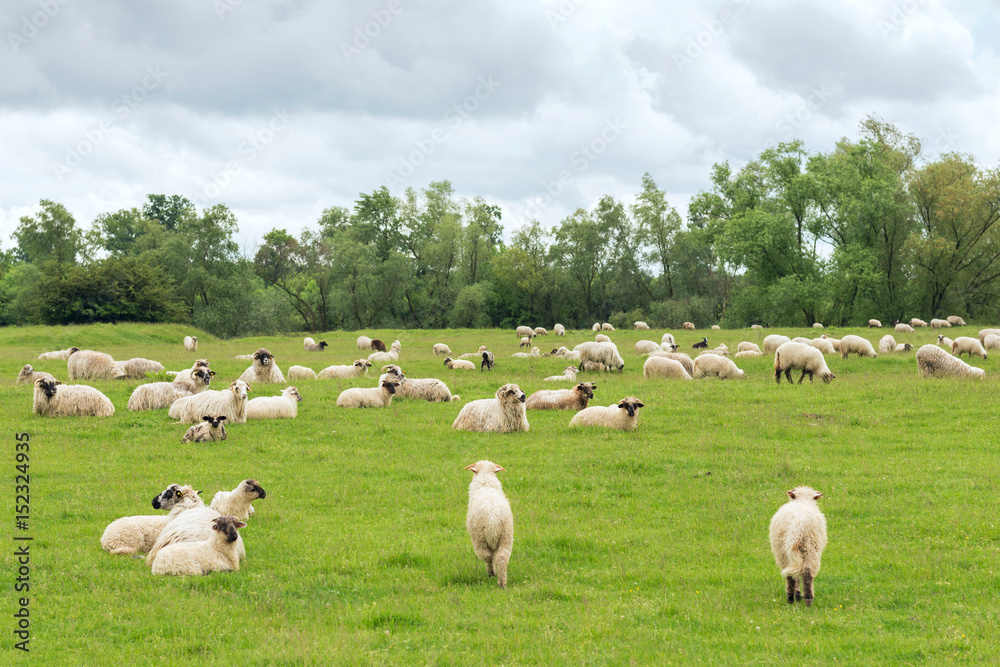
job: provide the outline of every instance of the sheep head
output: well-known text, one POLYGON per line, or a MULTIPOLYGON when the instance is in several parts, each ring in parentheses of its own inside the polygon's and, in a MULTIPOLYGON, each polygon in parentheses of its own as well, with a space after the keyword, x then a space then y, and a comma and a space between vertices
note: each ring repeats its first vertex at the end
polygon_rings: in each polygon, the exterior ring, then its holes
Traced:
POLYGON ((594 391, 597 387, 596 383, 579 383, 575 388, 577 393, 581 394, 589 400, 594 397, 594 391))
POLYGON ((35 385, 42 390, 46 397, 50 399, 55 396, 57 390, 57 386, 63 383, 56 380, 48 378, 41 378, 35 381, 35 385))
POLYGON ((387 378, 387 379, 382 382, 380 386, 388 391, 390 395, 394 395, 399 384, 398 381, 387 378))
POLYGON ((228 418, 224 415, 204 415, 202 420, 208 422, 213 429, 217 429, 223 421, 228 418))
POLYGON ((518 401, 523 404, 527 398, 524 392, 520 390, 519 386, 515 384, 506 384, 499 388, 496 393, 496 398, 502 402, 509 401, 518 401))
POLYGON ((285 396, 295 397, 298 403, 303 401, 302 397, 298 392, 296 387, 291 386, 283 390, 282 394, 285 396))
POLYGON ((172 484, 152 499, 152 508, 159 509, 169 510, 184 496, 180 485, 176 484, 172 484))
POLYGON ((470 470, 477 475, 481 473, 488 474, 495 474, 501 471, 506 471, 503 467, 488 460, 483 460, 469 465, 465 467, 466 470, 470 470))
POLYGON ((818 492, 810 487, 802 486, 804 487, 797 487, 786 492, 789 497, 793 500, 810 500, 814 501, 822 497, 822 493, 818 492))
POLYGON ((829 384, 832 380, 836 378, 835 374, 831 372, 824 372, 820 374, 823 382, 829 384))
POLYGON ((258 362, 263 366, 267 366, 271 363, 273 359, 273 355, 269 351, 264 348, 260 348, 255 352, 253 356, 254 360, 258 362))
POLYGON ((218 531, 224 535, 226 542, 235 542, 238 538, 238 529, 246 526, 247 524, 233 516, 222 516, 213 520, 212 529, 218 531))
POLYGON ((210 385, 211 379, 213 373, 202 368, 197 368, 192 374, 192 376, 196 382, 200 380, 204 385, 210 385))
POLYGON ((262 499, 266 497, 266 493, 256 480, 251 478, 245 480, 243 483, 243 491, 248 494, 256 494, 257 497, 262 499))
POLYGON ((635 397, 627 397, 618 402, 618 408, 627 410, 629 417, 634 417, 638 408, 644 407, 644 404, 640 400, 635 397))
POLYGON ((231 383, 230 388, 237 397, 244 400, 247 398, 247 394, 252 391, 252 385, 249 384, 242 380, 238 380, 231 383))

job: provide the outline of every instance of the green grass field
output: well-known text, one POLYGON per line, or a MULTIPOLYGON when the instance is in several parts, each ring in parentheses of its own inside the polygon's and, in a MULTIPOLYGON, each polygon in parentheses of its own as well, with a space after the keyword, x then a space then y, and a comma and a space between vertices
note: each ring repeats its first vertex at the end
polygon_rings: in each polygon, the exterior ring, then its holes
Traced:
MULTIPOLYGON (((249 364, 232 358, 266 345, 284 371, 294 363, 315 369, 356 359, 355 333, 329 332, 324 353, 304 353, 301 337, 223 341, 175 324, 0 329, 0 383, 5 465, 2 518, 6 525, 3 654, 25 659, 14 647, 14 557, 15 433, 30 433, 31 658, 45 665, 182 664, 897 664, 992 663, 1000 652, 996 629, 1000 620, 997 414, 1000 407, 1000 356, 973 363, 988 370, 985 381, 921 381, 912 353, 870 359, 827 357, 838 378, 831 385, 774 386, 771 357, 738 360, 749 381, 645 381, 632 345, 642 337, 659 341, 662 331, 611 333, 627 362, 624 374, 587 374, 598 383, 594 404, 607 405, 632 394, 646 402, 635 433, 568 430, 571 412, 529 412, 530 432, 507 435, 456 433, 450 427, 461 406, 397 400, 386 410, 347 410, 334 406, 340 390, 375 383, 377 367, 362 381, 297 381, 303 399, 297 419, 230 426, 227 442, 181 444, 186 425, 174 425, 164 411, 131 413, 124 407, 137 382, 90 382, 108 395, 118 410, 112 418, 40 418, 32 415, 32 389, 12 382, 25 362, 67 381, 65 361, 34 361, 40 352, 72 346, 106 351, 119 360, 143 355, 177 370, 208 357, 223 387, 249 364), (249 556, 239 572, 192 578, 153 577, 141 559, 108 555, 98 545, 104 526, 120 516, 154 513, 149 501, 171 482, 192 484, 208 498, 254 476, 268 492, 243 534, 249 556), (812 608, 789 604, 766 538, 770 516, 798 484, 820 489, 830 537, 812 608), (500 590, 473 553, 464 524, 470 463, 487 458, 507 468, 500 476, 515 515, 515 537, 508 590, 500 590), (180 339, 191 332, 201 339, 197 354, 184 352, 180 339)), ((487 397, 508 381, 530 393, 567 365, 560 358, 510 359, 518 343, 512 331, 366 331, 403 345, 400 363, 410 377, 439 377, 465 401, 487 397), (456 355, 486 344, 498 357, 494 373, 450 371, 430 351, 435 342, 447 342, 456 355)), ((712 344, 760 341, 769 331, 674 332, 683 351, 706 334, 712 344)), ((594 339, 588 331, 541 339, 542 349, 594 339)), ((937 336, 926 329, 896 339, 923 345, 937 336)), ((877 343, 882 331, 840 329, 828 334, 858 333, 877 343)), ((256 385, 252 395, 276 395, 282 387, 256 385)), ((782 330, 780 334, 814 336, 814 330, 782 330)), ((972 326, 948 334, 976 336, 972 326)))

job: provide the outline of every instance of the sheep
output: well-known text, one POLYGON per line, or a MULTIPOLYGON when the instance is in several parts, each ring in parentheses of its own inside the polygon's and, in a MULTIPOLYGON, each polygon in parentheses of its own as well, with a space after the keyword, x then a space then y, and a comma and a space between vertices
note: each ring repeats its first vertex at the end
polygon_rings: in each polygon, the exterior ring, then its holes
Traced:
POLYGON ((71 355, 67 361, 68 376, 70 380, 87 379, 102 379, 106 380, 117 379, 123 379, 124 374, 121 368, 117 366, 113 358, 108 354, 90 350, 81 350, 71 355))
POLYGON ((805 344, 809 344, 811 343, 811 339, 804 337, 794 337, 796 338, 792 338, 792 342, 797 342, 805 344))
POLYGON ((598 342, 608 342, 608 343, 612 342, 610 338, 606 335, 602 334, 599 334, 595 336, 595 341, 598 342))
POLYGON ((361 377, 367 374, 368 370, 373 364, 366 359, 358 359, 353 362, 353 365, 332 365, 321 370, 317 375, 317 379, 345 379, 357 377, 361 377))
POLYGON ((691 380, 692 378, 691 374, 687 372, 682 363, 676 360, 658 356, 649 356, 643 364, 643 377, 647 379, 656 378, 691 380))
POLYGON ((840 354, 843 359, 847 359, 850 353, 854 353, 862 357, 875 358, 878 356, 873 347, 871 342, 859 336, 853 335, 848 335, 841 338, 840 354))
MULTIPOLYGON (((950 351, 953 344, 953 340, 943 335, 939 334, 937 338, 937 344, 944 347, 950 351)), ((989 334, 988 336, 984 337, 984 343, 986 338, 989 338, 989 334)))
POLYGON ((771 334, 764 338, 762 345, 762 350, 764 354, 770 354, 774 352, 782 345, 792 341, 789 337, 783 335, 771 334))
POLYGON ((721 326, 716 324, 717 325, 713 325, 709 328, 712 330, 721 330, 721 326))
POLYGON ((932 329, 945 328, 949 328, 952 326, 947 320, 934 318, 930 322, 930 326, 932 329))
POLYGON ((481 345, 478 351, 469 353, 465 353, 461 355, 459 355, 458 359, 477 359, 481 358, 482 353, 486 352, 488 348, 484 345, 481 345))
POLYGON ((684 322, 682 325, 682 329, 687 330, 695 330, 696 328, 694 324, 690 322, 684 322))
POLYGON ((228 438, 224 423, 226 419, 226 415, 203 415, 203 421, 190 427, 182 438, 182 442, 199 442, 222 441, 228 438))
POLYGON ((524 347, 531 348, 531 337, 522 337, 519 344, 519 348, 524 347))
POLYGON ((926 322, 918 318, 911 318, 909 325, 914 328, 924 327, 928 326, 926 322))
POLYGON ((516 328, 516 334, 518 338, 525 337, 531 338, 535 335, 534 330, 530 327, 521 325, 516 328))
POLYGON ((617 403, 606 407, 592 406, 578 412, 570 421, 569 427, 604 427, 627 431, 636 430, 638 417, 637 410, 645 405, 633 395, 622 399, 617 403))
POLYGON ((829 337, 825 334, 820 337, 829 341, 833 347, 835 351, 839 353, 841 346, 841 339, 837 339, 829 337))
MULTIPOLYGON (((119 518, 109 524, 100 538, 100 544, 104 550, 114 555, 145 553, 150 551, 168 520, 168 515, 139 515, 119 518)), ((186 508, 205 506, 193 487, 172 484, 154 498, 152 502, 154 509, 169 511, 175 507, 186 508)))
POLYGON ((835 354, 837 351, 830 339, 824 338, 817 338, 809 341, 809 345, 821 351, 824 355, 831 354, 835 354))
POLYGON ((84 385, 64 385, 55 379, 41 377, 35 381, 33 412, 37 415, 50 417, 81 416, 110 417, 114 415, 115 409, 110 400, 97 389, 84 385))
POLYGON ((716 377, 722 380, 729 379, 744 379, 747 377, 744 371, 738 368, 734 362, 724 357, 712 354, 699 357, 694 360, 694 372, 691 378, 696 379, 704 377, 716 377))
POLYGON ((193 393, 171 382, 158 382, 139 385, 131 394, 126 407, 131 411, 153 410, 167 408, 180 398, 193 395, 193 393))
POLYGON ((371 343, 372 339, 366 336, 362 335, 357 338, 357 349, 360 351, 371 350, 371 343))
POLYGON ((195 336, 185 336, 183 340, 183 345, 186 351, 191 352, 197 352, 198 338, 195 336))
POLYGON ((594 391, 597 387, 596 383, 578 383, 573 389, 555 390, 540 390, 533 393, 526 399, 525 408, 530 409, 579 410, 585 409, 594 395, 594 391))
POLYGON ((530 427, 527 418, 525 408, 526 396, 516 384, 505 384, 496 391, 494 398, 482 399, 471 401, 463 406, 452 426, 453 430, 505 433, 528 431, 530 427))
POLYGON ((377 352, 386 352, 385 344, 382 340, 378 339, 372 339, 370 345, 371 349, 377 352))
POLYGON ((310 368, 298 365, 294 365, 288 368, 288 381, 305 380, 317 380, 317 374, 310 368))
POLYGON ((922 378, 937 377, 982 378, 986 375, 984 370, 972 366, 935 345, 927 344, 919 348, 915 356, 918 366, 918 372, 922 378))
POLYGON ((761 352, 759 346, 755 343, 747 341, 743 341, 738 343, 737 350, 739 352, 746 351, 750 351, 761 352))
POLYGON ((958 316, 948 316, 947 321, 953 326, 966 326, 964 319, 958 316))
POLYGON ((609 323, 604 323, 600 326, 602 331, 607 331, 614 332, 615 328, 609 323))
POLYGON ((26 364, 21 370, 18 375, 15 382, 17 384, 25 384, 23 383, 34 385, 36 380, 43 378, 53 380, 57 380, 54 376, 48 373, 34 370, 32 365, 26 364))
POLYGON ((537 336, 547 336, 548 332, 545 328, 541 327, 536 327, 533 331, 534 335, 537 336))
POLYGON ((399 385, 399 381, 386 378, 378 387, 368 388, 350 388, 344 391, 339 395, 336 403, 337 407, 354 408, 380 408, 389 407, 399 385))
POLYGON ((597 322, 592 327, 592 331, 597 332, 601 331, 601 323, 597 322))
POLYGON ((674 337, 671 333, 664 333, 661 339, 661 345, 665 344, 674 345, 676 344, 674 337))
POLYGON ((812 328, 819 329, 823 329, 824 327, 823 323, 816 322, 812 324, 812 328))
MULTIPOLYGON (((188 369, 173 373, 173 383, 179 386, 177 388, 195 393, 205 389, 210 383, 210 379, 216 374, 210 370, 208 360, 201 359, 195 361, 193 365, 188 369), (202 373, 198 373, 197 370, 202 370, 202 373)), ((167 375, 172 374, 168 370, 167 375)))
POLYGON ((243 372, 239 379, 250 385, 257 383, 279 383, 284 384, 286 381, 272 354, 266 348, 259 348, 253 355, 253 364, 243 372))
MULTIPOLYGON (((218 511, 202 506, 186 507, 175 506, 169 513, 167 522, 147 556, 146 561, 147 566, 154 567, 161 551, 171 545, 183 543, 203 541, 211 538, 213 521, 221 516, 218 511)), ((237 558, 241 560, 246 558, 245 547, 241 538, 237 536, 235 547, 237 558)))
POLYGON ((195 542, 184 542, 167 545, 161 549, 152 564, 152 573, 159 575, 202 575, 217 571, 235 571, 239 569, 239 538, 238 529, 245 527, 246 523, 231 516, 220 516, 212 521, 212 533, 208 539, 195 542))
POLYGON ((823 495, 809 487, 798 487, 787 492, 790 500, 777 510, 771 520, 769 528, 769 541, 777 565, 786 581, 786 600, 790 604, 800 599, 805 600, 807 606, 811 606, 814 598, 813 581, 820 570, 822 553, 827 543, 826 519, 815 502, 823 495), (801 578, 801 592, 796 590, 798 581, 801 578))
POLYGON ((764 327, 762 325, 758 324, 752 324, 750 328, 753 329, 763 329, 764 327))
POLYGON ((577 368, 584 370, 588 362, 593 362, 601 365, 603 370, 617 369, 621 373, 625 365, 615 345, 609 342, 590 342, 580 345, 580 363, 577 368))
POLYGON ((453 370, 475 370, 475 364, 468 360, 454 360, 450 357, 446 357, 444 361, 444 365, 453 370))
POLYGON ((759 351, 753 350, 745 350, 737 352, 734 356, 734 358, 741 358, 762 357, 763 353, 759 351))
POLYGON ((411 398, 436 402, 460 401, 461 397, 457 395, 452 395, 446 384, 440 380, 432 378, 422 379, 407 378, 400 367, 396 365, 389 365, 382 369, 386 373, 379 378, 380 383, 387 378, 396 380, 400 383, 396 393, 396 398, 411 398))
MULTIPOLYGON (((985 337, 983 346, 985 350, 1000 350, 1000 335, 990 334, 985 337)), ((942 338, 940 335, 938 339, 942 338)))
POLYGON ((979 356, 985 361, 988 357, 987 353, 982 344, 977 339, 963 336, 955 338, 951 347, 951 353, 955 356, 960 358, 964 354, 969 354, 970 358, 973 356, 979 356))
POLYGON ((434 355, 438 355, 442 354, 451 355, 452 353, 448 345, 442 343, 438 343, 433 345, 433 351, 434 355))
POLYGON ((114 366, 122 372, 122 379, 139 379, 146 378, 148 373, 155 375, 164 371, 164 366, 160 363, 153 360, 142 358, 133 358, 126 361, 115 361, 114 366))
POLYGON ((649 326, 646 322, 640 321, 636 321, 634 324, 634 330, 638 331, 639 330, 650 330, 649 326))
POLYGON ((569 350, 564 347, 560 347, 557 352, 557 356, 560 356, 569 361, 579 361, 580 357, 580 354, 578 350, 569 350))
POLYGON ((694 367, 693 360, 687 355, 683 353, 669 352, 654 352, 649 355, 650 358, 657 357, 672 359, 681 363, 685 370, 689 375, 693 375, 694 371, 694 367))
POLYGON ((210 414, 225 415, 230 423, 241 424, 245 423, 247 418, 247 396, 252 390, 252 386, 242 380, 236 380, 225 390, 220 391, 210 390, 190 396, 179 398, 171 405, 168 413, 169 417, 183 423, 197 423, 203 420, 203 416, 210 414))
POLYGON ((552 376, 544 378, 544 382, 560 382, 567 381, 576 382, 577 368, 576 366, 567 366, 564 370, 564 375, 552 376))
POLYGON ((328 345, 327 341, 323 341, 316 343, 311 337, 306 337, 304 340, 304 351, 311 351, 322 352, 328 345))
POLYGON ((985 343, 985 337, 988 335, 1000 335, 1000 329, 985 328, 987 329, 981 329, 978 333, 978 339, 982 345, 985 343))
POLYGON ((246 403, 246 420, 257 419, 271 419, 284 418, 291 419, 296 418, 298 405, 303 399, 294 386, 290 386, 283 389, 280 396, 254 398, 246 403))
POLYGON ((656 351, 662 351, 663 347, 653 341, 645 340, 636 341, 635 348, 635 354, 647 354, 656 351))
POLYGON ((234 516, 239 519, 246 520, 256 512, 251 504, 254 500, 266 498, 266 492, 254 479, 250 478, 240 482, 233 491, 217 491, 210 504, 210 508, 222 515, 234 516))
POLYGON ((897 333, 914 333, 915 330, 913 326, 900 322, 895 325, 894 330, 897 333))
POLYGON ((724 343, 720 343, 715 349, 710 352, 721 356, 728 357, 729 355, 729 349, 724 343))
POLYGON ((829 383, 836 377, 828 367, 822 354, 818 349, 800 343, 788 342, 783 344, 775 351, 774 374, 776 383, 780 385, 782 371, 788 382, 792 383, 791 370, 803 370, 798 382, 800 385, 807 373, 812 384, 815 374, 819 373, 824 383, 829 383))
POLYGON ((707 349, 708 345, 708 340, 705 336, 701 341, 697 342, 693 345, 692 344, 692 349, 707 349))
POLYGON ((882 324, 880 320, 874 319, 869 319, 868 322, 867 326, 870 328, 881 328, 882 324))
POLYGON ((889 354, 896 351, 897 344, 893 336, 887 334, 880 339, 878 347, 878 352, 882 354, 889 354))
POLYGON ((253 359, 253 355, 251 354, 244 354, 242 355, 236 355, 232 358, 235 360, 245 361, 249 361, 253 359))
POLYGON ((495 474, 506 469, 486 459, 465 467, 473 472, 474 476, 469 486, 469 502, 466 520, 466 525, 476 556, 487 564, 488 577, 497 576, 499 588, 507 588, 507 572, 513 544, 513 518, 510 505, 495 474))
POLYGON ((565 336, 565 328, 562 324, 556 323, 553 329, 554 333, 558 336, 565 336))
POLYGON ((480 366, 481 373, 484 370, 488 370, 492 372, 495 362, 495 358, 493 353, 485 349, 482 354, 482 358, 480 366))
POLYGON ((384 344, 382 351, 373 352, 368 358, 371 363, 376 364, 394 363, 398 361, 401 350, 401 344, 399 340, 395 340, 388 351, 384 351, 384 344))
POLYGON ((533 347, 530 352, 526 353, 519 352, 511 355, 512 357, 517 358, 531 358, 540 356, 540 351, 538 347, 533 347))
POLYGON ((74 346, 67 349, 42 353, 37 358, 37 360, 68 360, 70 356, 80 349, 74 346))

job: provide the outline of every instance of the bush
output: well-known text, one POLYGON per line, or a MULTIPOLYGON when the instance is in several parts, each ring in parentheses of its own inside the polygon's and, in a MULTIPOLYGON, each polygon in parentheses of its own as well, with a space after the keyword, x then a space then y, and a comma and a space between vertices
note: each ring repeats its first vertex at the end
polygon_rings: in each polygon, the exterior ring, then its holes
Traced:
POLYGON ((464 287, 460 291, 450 312, 449 320, 451 328, 482 328, 489 327, 491 323, 488 310, 488 306, 492 298, 492 286, 488 283, 478 283, 464 287))

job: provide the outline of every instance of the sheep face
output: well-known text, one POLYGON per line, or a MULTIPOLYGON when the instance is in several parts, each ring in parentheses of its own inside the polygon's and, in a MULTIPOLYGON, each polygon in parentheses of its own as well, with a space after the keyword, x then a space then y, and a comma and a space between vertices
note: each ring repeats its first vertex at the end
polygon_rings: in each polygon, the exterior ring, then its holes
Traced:
POLYGON ((54 397, 57 391, 57 386, 63 383, 56 380, 45 378, 40 378, 34 383, 37 387, 41 388, 47 399, 50 399, 54 397))
POLYGON ((273 355, 269 351, 264 348, 261 348, 253 354, 253 359, 258 362, 263 366, 267 366, 271 363, 273 359, 273 355))
POLYGON ((382 372, 392 376, 397 379, 401 380, 405 378, 405 375, 401 368, 397 365, 391 364, 381 368, 382 372))
MULTIPOLYGON (((593 399, 594 395, 594 391, 597 387, 596 383, 579 383, 575 388, 576 391, 588 400, 593 399)), ((575 371, 575 367, 570 367, 574 368, 575 371)))
POLYGON ((243 489, 246 494, 256 494, 256 497, 262 499, 266 498, 266 492, 253 478, 243 481, 244 486, 243 489))
POLYGON ((22 378, 31 376, 34 373, 33 366, 27 363, 20 372, 18 378, 18 382, 22 378))
POLYGON ((295 387, 288 387, 282 392, 284 396, 294 397, 298 402, 302 402, 302 398, 295 387))
POLYGON ((187 487, 183 487, 177 484, 172 484, 152 499, 152 505, 153 509, 170 510, 184 497, 184 490, 186 488, 193 493, 193 489, 187 487))
POLYGON ((644 407, 644 404, 638 399, 634 397, 628 397, 623 399, 618 403, 618 407, 627 411, 630 417, 634 417, 638 408, 644 407))
POLYGON ((78 348, 74 346, 74 347, 69 348, 69 354, 70 356, 75 353, 79 351, 79 348, 78 348))
POLYGON ((328 348, 328 343, 324 341, 322 341, 318 344, 321 349, 321 350, 326 348, 327 346, 328 348))
POLYGON ((452 358, 448 357, 445 357, 443 364, 447 366, 453 361, 452 358))
POLYGON ((509 402, 518 401, 522 403, 526 402, 526 396, 524 392, 520 390, 519 386, 515 384, 507 384, 499 388, 495 394, 497 399, 502 402, 509 402))
POLYGON ((831 372, 825 372, 820 375, 823 381, 828 384, 834 379, 836 379, 836 375, 831 372))
POLYGON ((373 365, 366 359, 357 359, 352 365, 360 369, 364 372, 367 372, 367 369, 373 365))
POLYGON ((240 400, 246 400, 247 396, 252 390, 252 386, 241 380, 237 380, 230 385, 230 389, 240 400))
POLYGON ((211 378, 214 373, 203 368, 199 368, 191 373, 194 384, 202 383, 210 386, 211 378))
POLYGON ((388 378, 382 382, 381 385, 384 388, 391 394, 389 395, 394 395, 400 383, 397 381, 388 378))
POLYGON ((212 529, 218 531, 224 535, 227 542, 235 542, 238 538, 238 529, 247 526, 245 522, 239 520, 232 516, 222 516, 213 520, 212 524, 212 529))
POLYGON ((224 415, 205 415, 202 420, 208 422, 213 429, 217 429, 223 421, 228 418, 224 415))

